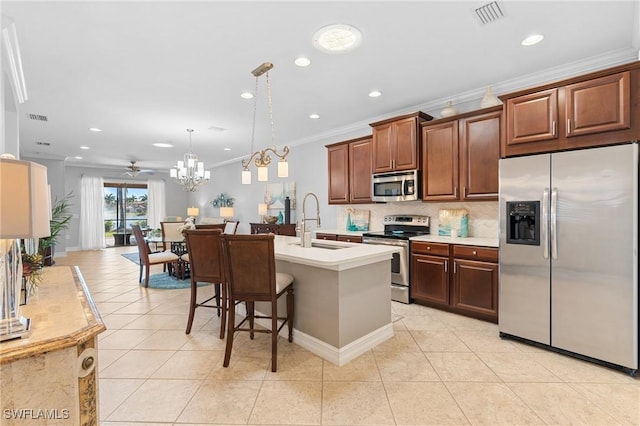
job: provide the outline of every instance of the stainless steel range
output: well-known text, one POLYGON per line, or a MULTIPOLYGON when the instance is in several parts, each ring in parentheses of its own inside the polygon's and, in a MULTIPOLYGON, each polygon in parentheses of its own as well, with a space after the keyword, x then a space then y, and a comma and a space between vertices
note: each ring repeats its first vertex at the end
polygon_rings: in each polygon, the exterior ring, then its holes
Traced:
POLYGON ((418 215, 386 215, 383 220, 384 226, 384 231, 363 233, 362 244, 368 244, 391 245, 401 247, 400 253, 394 253, 391 265, 391 299, 403 303, 410 303, 410 238, 416 236, 430 234, 430 217, 418 215))

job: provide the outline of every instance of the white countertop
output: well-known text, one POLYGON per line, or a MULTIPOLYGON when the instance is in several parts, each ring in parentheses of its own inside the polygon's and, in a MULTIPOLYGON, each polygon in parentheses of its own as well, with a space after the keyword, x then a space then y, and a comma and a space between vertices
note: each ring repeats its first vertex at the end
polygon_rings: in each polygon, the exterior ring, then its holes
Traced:
POLYGON ((391 259, 392 253, 401 251, 400 247, 380 245, 373 245, 312 239, 312 243, 335 247, 344 247, 339 249, 331 249, 315 247, 304 248, 299 245, 300 237, 295 237, 276 235, 274 248, 276 260, 285 261, 338 271, 349 269, 391 259))
POLYGON ((443 243, 463 245, 468 245, 492 247, 499 247, 499 242, 498 238, 474 237, 463 237, 451 238, 450 236, 428 235, 423 236, 413 237, 409 240, 414 241, 419 241, 439 243, 443 243))

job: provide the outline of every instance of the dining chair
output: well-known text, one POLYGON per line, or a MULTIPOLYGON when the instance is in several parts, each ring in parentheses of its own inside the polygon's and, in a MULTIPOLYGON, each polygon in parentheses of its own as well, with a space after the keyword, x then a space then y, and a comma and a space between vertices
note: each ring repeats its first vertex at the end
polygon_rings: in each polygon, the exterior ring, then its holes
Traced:
POLYGON ((193 322, 196 308, 201 307, 215 308, 219 317, 221 316, 220 333, 220 339, 224 338, 226 324, 227 304, 226 287, 224 283, 224 270, 222 266, 221 237, 223 231, 219 229, 186 230, 187 254, 183 255, 183 260, 187 260, 190 264, 190 272, 191 286, 189 315, 185 334, 190 334, 193 322), (212 283, 214 288, 214 295, 198 302, 198 282, 212 283), (209 303, 215 299, 215 304, 209 303))
POLYGON ((185 223, 181 221, 160 221, 162 234, 163 244, 163 250, 167 250, 170 246, 170 242, 179 242, 184 240, 182 233, 177 229, 185 223), (168 243, 169 247, 166 247, 168 243))
POLYGON ((239 222, 235 221, 230 221, 225 223, 225 225, 223 233, 229 235, 235 234, 236 233, 239 222))
POLYGON ((150 266, 158 264, 169 265, 167 264, 177 265, 178 259, 177 255, 169 251, 156 252, 152 253, 147 243, 144 238, 141 230, 138 225, 131 225, 136 241, 138 248, 140 263, 140 270, 139 283, 142 283, 143 267, 145 270, 145 282, 144 286, 148 288, 150 266))
POLYGON ((232 307, 239 302, 244 301, 246 305, 247 315, 235 326, 235 308, 230 308, 228 313, 227 338, 223 366, 228 367, 232 350, 235 332, 242 331, 250 333, 250 338, 254 339, 254 333, 266 333, 271 334, 272 345, 272 359, 271 363, 273 372, 277 371, 277 349, 278 335, 283 326, 288 325, 288 341, 292 343, 293 337, 294 301, 293 276, 289 274, 276 272, 274 250, 274 236, 269 234, 257 235, 224 235, 222 237, 222 251, 229 303, 228 306, 232 307), (254 319, 271 319, 271 329, 258 329, 254 327, 254 319), (265 313, 255 314, 255 302, 268 302, 270 310, 269 315, 265 313), (286 316, 279 317, 277 303, 279 298, 286 294, 286 316), (282 321, 279 327, 277 321, 282 321), (248 327, 242 327, 248 322, 248 327))

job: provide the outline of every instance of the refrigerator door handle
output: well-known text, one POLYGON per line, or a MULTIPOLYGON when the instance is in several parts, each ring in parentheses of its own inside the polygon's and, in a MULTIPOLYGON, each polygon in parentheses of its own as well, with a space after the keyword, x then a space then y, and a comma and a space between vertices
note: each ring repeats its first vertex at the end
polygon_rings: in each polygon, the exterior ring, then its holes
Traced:
POLYGON ((550 220, 551 232, 551 255, 552 259, 557 259, 557 228, 556 224, 557 210, 557 188, 553 188, 551 192, 550 220))
POLYGON ((549 237, 548 220, 549 188, 545 188, 543 192, 542 205, 542 213, 540 219, 542 223, 542 232, 541 232, 543 251, 543 258, 548 260, 549 256, 549 237))

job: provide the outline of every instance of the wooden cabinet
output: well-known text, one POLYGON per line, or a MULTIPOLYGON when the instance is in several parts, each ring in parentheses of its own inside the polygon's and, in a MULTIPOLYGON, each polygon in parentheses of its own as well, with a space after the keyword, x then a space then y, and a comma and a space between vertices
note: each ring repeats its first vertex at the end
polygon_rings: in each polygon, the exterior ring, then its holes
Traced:
POLYGON ((412 276, 410 285, 411 295, 413 299, 428 303, 432 306, 449 306, 449 246, 448 244, 415 242, 411 244, 411 272, 412 276))
POLYGON ((505 103, 506 136, 503 140, 501 156, 508 156, 557 151, 622 143, 637 139, 640 128, 640 62, 633 63, 514 93, 501 96, 505 103))
POLYGON ((498 248, 420 242, 411 242, 411 296, 414 301, 430 306, 497 323, 498 307, 498 248))
POLYGON ((349 204, 349 147, 347 143, 336 145, 327 146, 328 152, 328 204, 349 204))
POLYGON ((568 137, 613 130, 626 129, 630 127, 630 71, 594 79, 566 86, 565 93, 565 108, 567 120, 566 133, 568 137))
POLYGON ((452 293, 452 306, 458 310, 466 312, 473 316, 478 316, 496 322, 498 317, 498 250, 492 248, 454 245, 453 250, 452 293))
POLYGON ((358 236, 342 235, 337 235, 337 241, 349 242, 356 243, 362 243, 362 237, 358 236))
POLYGON ((371 137, 364 137, 336 144, 328 145, 328 182, 329 186, 328 197, 328 204, 344 204, 371 203, 371 177, 372 173, 371 162, 371 137))
POLYGON ((372 180, 372 137, 367 137, 362 139, 353 141, 348 144, 349 150, 349 202, 354 204, 357 203, 371 203, 372 180))
POLYGON ((557 138, 558 113, 558 89, 549 89, 508 100, 506 105, 507 109, 507 136, 509 145, 522 144, 548 140, 557 138))
POLYGON ((330 240, 335 241, 337 240, 337 236, 338 235, 334 234, 316 233, 315 237, 317 238, 315 239, 330 240))
POLYGON ((272 233, 278 235, 292 236, 296 236, 296 224, 274 224, 254 223, 250 223, 251 234, 261 234, 272 233))
POLYGON ((315 238, 318 239, 326 240, 339 241, 357 243, 361 243, 363 238, 359 236, 340 234, 336 234, 316 233, 315 238))
POLYGON ((498 164, 500 151, 502 108, 497 106, 483 110, 465 114, 453 118, 422 124, 422 197, 423 201, 498 200, 498 164))
POLYGON ((433 118, 421 112, 415 113, 378 122, 371 124, 373 131, 372 153, 373 173, 416 169, 420 168, 420 124, 433 118))

